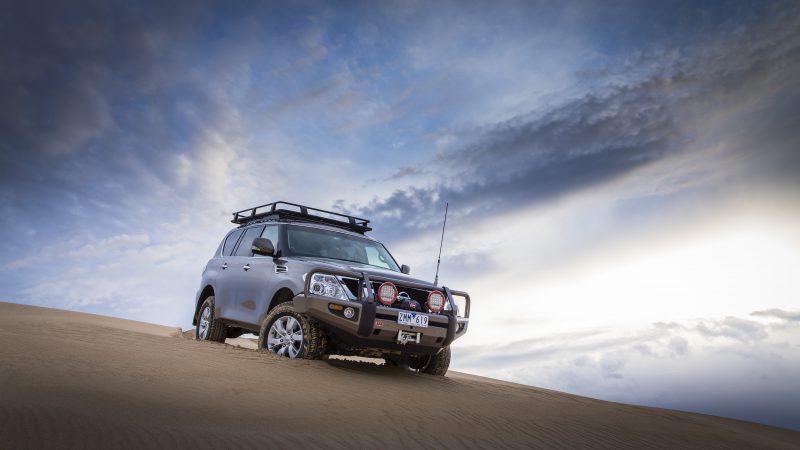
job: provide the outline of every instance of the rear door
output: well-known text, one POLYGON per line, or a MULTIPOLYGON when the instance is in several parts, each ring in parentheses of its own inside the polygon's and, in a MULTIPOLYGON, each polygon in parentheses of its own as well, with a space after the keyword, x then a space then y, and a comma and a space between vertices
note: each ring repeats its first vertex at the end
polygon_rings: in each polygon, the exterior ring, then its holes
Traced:
POLYGON ((229 264, 227 270, 224 288, 225 296, 225 303, 224 318, 252 324, 257 320, 252 318, 256 306, 246 293, 253 289, 250 285, 257 281, 250 274, 253 260, 251 248, 253 240, 261 235, 265 225, 256 225, 244 229, 244 233, 232 255, 228 259, 229 264))
POLYGON ((219 313, 219 317, 228 318, 231 311, 234 297, 233 289, 235 285, 232 280, 234 272, 233 257, 233 253, 245 229, 239 228, 230 233, 226 238, 223 244, 222 257, 213 262, 219 265, 219 274, 216 279, 215 288, 215 305, 219 313))

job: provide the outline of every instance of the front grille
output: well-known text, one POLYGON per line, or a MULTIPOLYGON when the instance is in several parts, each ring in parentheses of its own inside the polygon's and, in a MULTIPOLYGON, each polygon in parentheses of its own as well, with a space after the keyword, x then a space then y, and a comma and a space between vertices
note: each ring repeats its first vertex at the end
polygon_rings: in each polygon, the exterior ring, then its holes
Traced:
POLYGON ((354 297, 358 298, 359 296, 358 290, 359 282, 357 279, 341 277, 341 279, 347 288, 354 297))
MULTIPOLYGON (((413 308, 407 303, 403 303, 400 297, 392 306, 392 308, 422 312, 428 312, 427 305, 427 300, 430 290, 421 289, 395 284, 398 290, 399 298, 401 293, 406 293, 409 299, 416 302, 417 307, 413 308)), ((340 277, 341 280, 354 297, 359 297, 358 292, 359 280, 354 278, 340 277)), ((377 293, 378 288, 384 282, 380 281, 371 281, 373 292, 377 293)), ((378 301, 376 297, 376 302, 378 301)))
MULTIPOLYGON (((399 309, 410 310, 420 312, 427 312, 427 298, 430 292, 429 290, 426 290, 398 285, 396 285, 398 292, 398 300, 391 306, 399 309), (403 293, 407 294, 410 299, 416 302, 416 308, 411 307, 409 303, 403 303, 401 299, 403 293)), ((379 281, 372 281, 373 292, 377 292, 378 288, 383 283, 379 281)))
MULTIPOLYGON (((430 291, 397 285, 398 295, 401 296, 401 293, 405 293, 413 300, 421 304, 425 304, 430 291)), ((379 282, 373 282, 373 289, 377 292, 377 288, 383 283, 379 282)))

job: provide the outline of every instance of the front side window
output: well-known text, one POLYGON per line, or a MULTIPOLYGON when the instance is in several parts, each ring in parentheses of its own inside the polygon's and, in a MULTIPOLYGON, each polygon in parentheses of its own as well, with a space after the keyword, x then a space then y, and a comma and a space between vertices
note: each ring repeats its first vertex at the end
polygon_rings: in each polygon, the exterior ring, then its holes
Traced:
POLYGON ((261 235, 262 238, 268 239, 272 242, 273 246, 277 251, 278 243, 278 239, 279 233, 277 225, 267 225, 261 235))
POLYGON ((378 242, 342 233, 301 226, 289 226, 287 230, 287 255, 292 256, 305 256, 318 257, 353 262, 387 269, 400 272, 399 267, 383 245, 378 242))
POLYGON ((235 256, 253 256, 252 249, 252 243, 255 238, 260 236, 263 228, 263 226, 257 226, 255 227, 247 228, 236 251, 235 256))

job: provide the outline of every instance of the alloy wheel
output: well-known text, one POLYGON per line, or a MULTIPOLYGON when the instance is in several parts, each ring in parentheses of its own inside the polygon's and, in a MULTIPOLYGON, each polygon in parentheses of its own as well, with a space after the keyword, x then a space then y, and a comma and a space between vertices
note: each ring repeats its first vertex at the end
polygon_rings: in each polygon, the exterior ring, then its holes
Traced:
POLYGON ((294 317, 290 315, 284 315, 276 319, 270 327, 267 338, 267 349, 275 354, 292 358, 296 358, 299 354, 302 348, 303 342, 303 331, 300 322, 294 317))
POLYGON ((200 320, 198 324, 198 335, 200 340, 206 340, 208 337, 212 315, 211 306, 206 306, 203 310, 201 314, 200 320))

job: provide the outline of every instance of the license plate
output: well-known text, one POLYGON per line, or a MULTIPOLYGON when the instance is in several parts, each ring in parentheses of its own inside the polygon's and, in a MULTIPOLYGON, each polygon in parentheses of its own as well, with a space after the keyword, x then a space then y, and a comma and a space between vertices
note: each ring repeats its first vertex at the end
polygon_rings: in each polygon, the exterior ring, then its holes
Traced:
POLYGON ((428 315, 411 312, 399 312, 397 323, 403 325, 408 325, 418 327, 428 327, 428 323, 429 319, 428 315))

